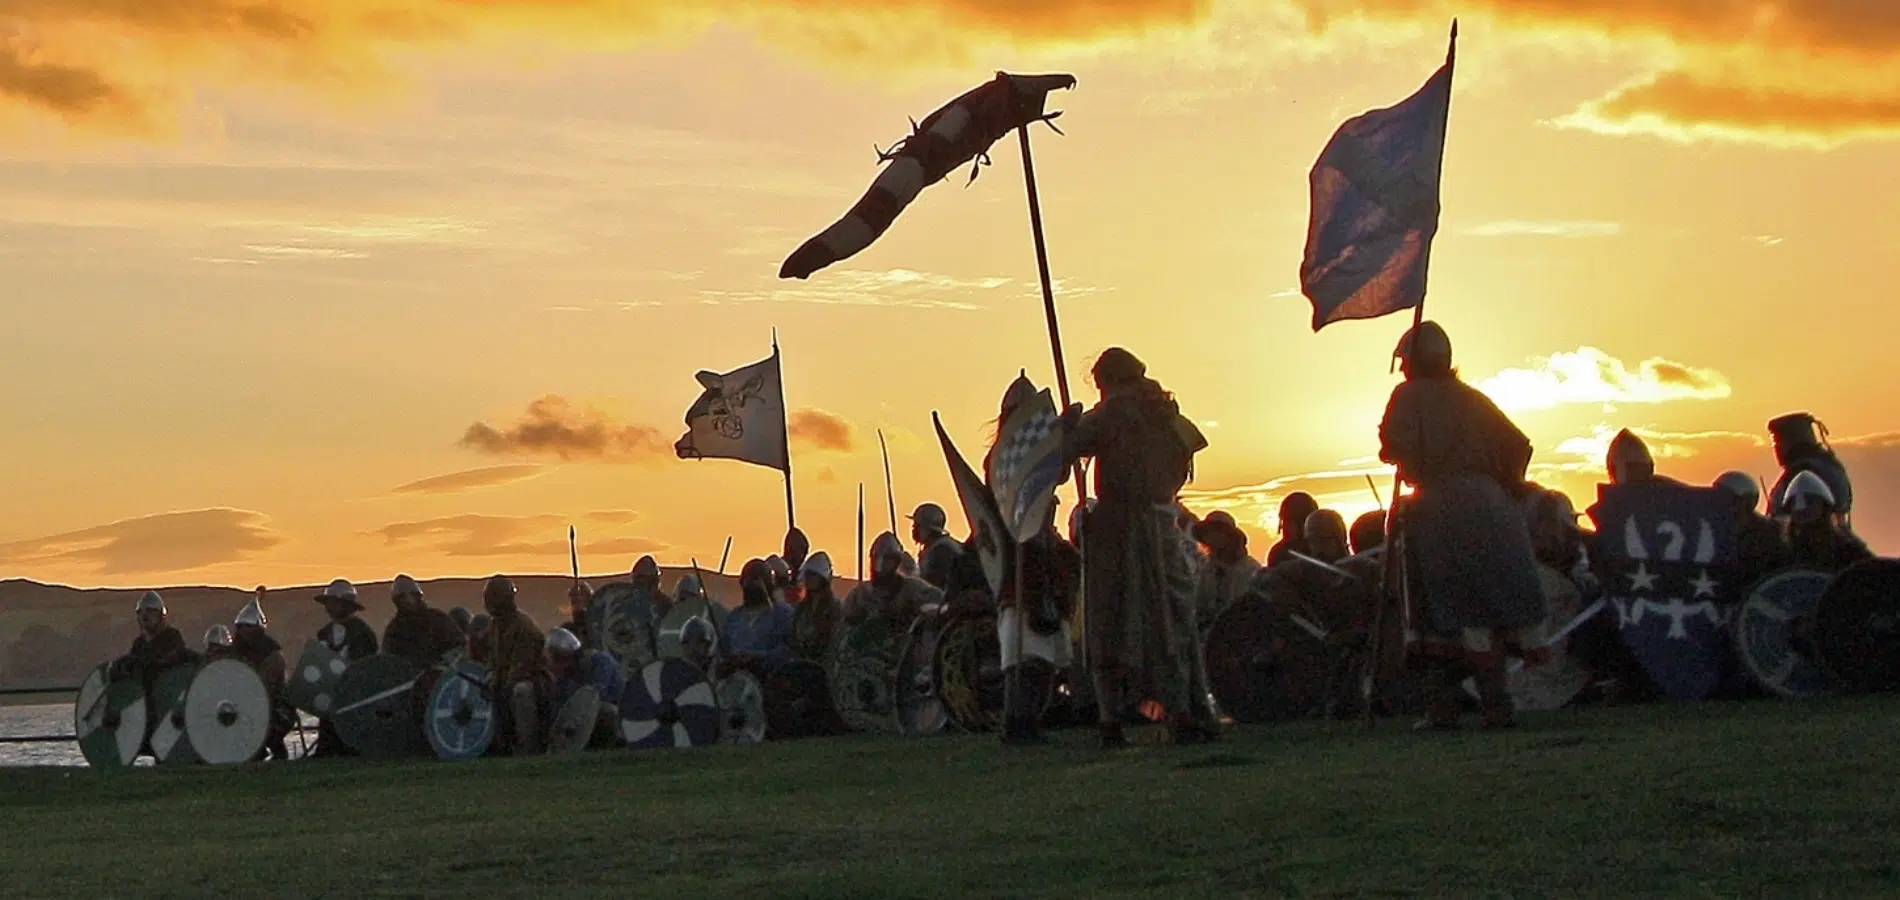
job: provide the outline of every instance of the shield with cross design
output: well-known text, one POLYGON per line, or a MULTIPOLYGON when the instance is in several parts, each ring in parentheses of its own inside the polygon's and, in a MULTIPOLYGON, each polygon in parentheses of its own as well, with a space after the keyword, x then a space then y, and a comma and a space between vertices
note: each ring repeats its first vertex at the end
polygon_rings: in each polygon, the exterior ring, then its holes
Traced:
POLYGON ((1597 527, 1597 552, 1607 567, 1604 592, 1618 613, 1620 637, 1665 696, 1679 701, 1704 699, 1717 687, 1732 664, 1726 626, 1731 602, 1745 586, 1723 584, 1718 576, 1729 569, 1735 555, 1735 512, 1731 498, 1719 490, 1658 479, 1599 487, 1599 501, 1588 511, 1597 527))

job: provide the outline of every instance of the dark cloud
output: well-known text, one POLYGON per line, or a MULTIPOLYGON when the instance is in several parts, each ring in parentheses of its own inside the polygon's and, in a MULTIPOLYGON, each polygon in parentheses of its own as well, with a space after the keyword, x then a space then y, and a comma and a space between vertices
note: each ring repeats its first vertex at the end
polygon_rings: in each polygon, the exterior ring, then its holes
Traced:
POLYGON ((536 464, 515 464, 481 468, 426 478, 396 487, 391 492, 398 494, 446 494, 529 479, 541 473, 543 467, 536 464))
POLYGON ((841 417, 820 409, 802 409, 791 412, 787 424, 790 441, 815 449, 846 452, 856 449, 856 430, 848 421, 841 417))
POLYGON ((269 518, 261 513, 228 508, 214 508, 152 515, 36 539, 0 544, 0 564, 15 567, 76 562, 88 566, 94 574, 109 575, 178 572, 248 559, 279 546, 285 539, 268 526, 269 518))
POLYGON ((620 423, 596 409, 576 409, 565 397, 551 394, 531 402, 517 422, 498 427, 482 421, 469 425, 459 442, 461 446, 489 455, 550 457, 566 461, 598 461, 628 463, 643 463, 674 458, 672 440, 651 426, 620 423))

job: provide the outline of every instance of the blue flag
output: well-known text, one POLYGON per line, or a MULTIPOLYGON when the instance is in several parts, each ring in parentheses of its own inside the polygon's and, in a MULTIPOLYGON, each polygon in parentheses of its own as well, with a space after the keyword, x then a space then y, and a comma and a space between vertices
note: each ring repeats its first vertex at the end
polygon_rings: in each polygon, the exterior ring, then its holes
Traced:
POLYGON ((1606 565, 1605 594, 1618 612, 1621 639, 1661 690, 1674 700, 1701 700, 1721 682, 1729 662, 1726 610, 1716 601, 1746 586, 1724 585, 1718 579, 1736 554, 1733 501, 1718 489, 1692 487, 1666 479, 1599 487, 1599 501, 1588 510, 1597 527, 1596 551, 1606 565))
POLYGON ((1395 106, 1367 112, 1344 123, 1325 147, 1311 172, 1311 214, 1301 273, 1301 290, 1313 305, 1313 329, 1346 319, 1371 319, 1423 304, 1432 242, 1437 230, 1440 207, 1440 179, 1454 63, 1449 53, 1447 61, 1415 94, 1395 106))

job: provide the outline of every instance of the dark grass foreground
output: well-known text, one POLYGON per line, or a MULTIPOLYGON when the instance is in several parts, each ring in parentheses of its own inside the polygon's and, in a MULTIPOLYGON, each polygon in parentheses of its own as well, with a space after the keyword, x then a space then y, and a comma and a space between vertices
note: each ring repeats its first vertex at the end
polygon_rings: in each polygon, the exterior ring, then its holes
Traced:
POLYGON ((1414 735, 1393 721, 1370 735, 1347 725, 1238 729, 1213 749, 1146 745, 1108 757, 1093 748, 1091 731, 1061 732, 1053 749, 1011 752, 982 737, 911 741, 859 738, 673 752, 595 753, 579 759, 386 764, 340 761, 232 770, 0 771, 0 892, 6 896, 351 897, 690 897, 709 898, 1470 896, 1475 897, 1900 897, 1900 699, 1659 707, 1545 716, 1507 734, 1414 735))

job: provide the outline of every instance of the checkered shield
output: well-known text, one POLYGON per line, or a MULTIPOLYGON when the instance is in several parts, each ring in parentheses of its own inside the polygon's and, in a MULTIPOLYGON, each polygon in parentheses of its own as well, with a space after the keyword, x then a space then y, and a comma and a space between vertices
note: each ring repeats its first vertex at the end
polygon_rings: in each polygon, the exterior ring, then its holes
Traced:
POLYGON ((996 444, 988 462, 987 481, 1003 521, 1017 543, 1027 542, 1041 531, 1055 501, 1055 491, 1063 477, 1063 433, 1057 411, 1049 390, 1045 388, 1015 409, 999 431, 996 444))

